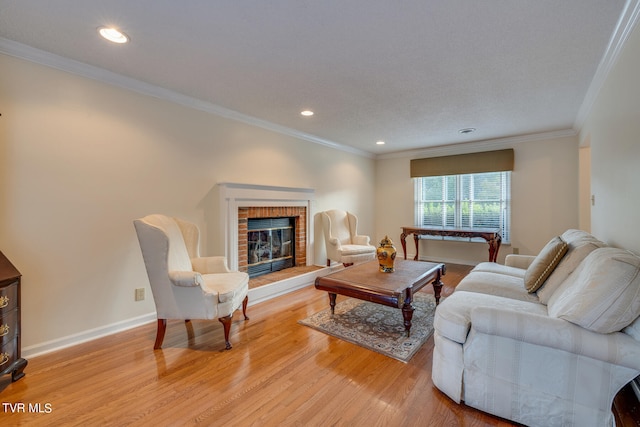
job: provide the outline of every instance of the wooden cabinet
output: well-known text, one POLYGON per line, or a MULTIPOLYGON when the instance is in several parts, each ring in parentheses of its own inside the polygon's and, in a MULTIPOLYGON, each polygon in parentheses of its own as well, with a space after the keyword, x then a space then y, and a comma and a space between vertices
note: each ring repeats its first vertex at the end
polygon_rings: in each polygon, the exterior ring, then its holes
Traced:
POLYGON ((21 348, 20 343, 20 288, 21 274, 0 251, 0 375, 11 373, 12 377, 12 381, 16 381, 24 376, 24 369, 27 365, 27 361, 20 357, 21 348))

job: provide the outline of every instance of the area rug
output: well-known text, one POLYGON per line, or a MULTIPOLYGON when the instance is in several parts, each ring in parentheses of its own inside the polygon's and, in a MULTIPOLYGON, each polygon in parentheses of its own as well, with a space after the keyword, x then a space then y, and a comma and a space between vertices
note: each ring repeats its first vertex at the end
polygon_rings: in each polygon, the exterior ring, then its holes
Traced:
POLYGON ((436 305, 433 295, 424 293, 416 293, 414 297, 413 305, 415 310, 413 315, 410 336, 406 337, 402 313, 400 309, 351 298, 337 303, 333 317, 329 308, 300 321, 299 323, 338 338, 377 352, 406 363, 414 355, 433 333, 433 319, 436 305))

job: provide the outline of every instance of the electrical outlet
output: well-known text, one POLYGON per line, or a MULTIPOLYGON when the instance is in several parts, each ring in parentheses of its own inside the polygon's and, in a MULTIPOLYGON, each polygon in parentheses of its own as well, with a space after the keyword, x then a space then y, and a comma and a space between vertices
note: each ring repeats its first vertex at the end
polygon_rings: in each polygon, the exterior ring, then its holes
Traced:
POLYGON ((143 288, 136 288, 135 291, 135 301, 141 301, 145 299, 145 289, 143 288))
POLYGON ((519 248, 515 247, 512 248, 512 253, 515 254, 519 254, 519 248))

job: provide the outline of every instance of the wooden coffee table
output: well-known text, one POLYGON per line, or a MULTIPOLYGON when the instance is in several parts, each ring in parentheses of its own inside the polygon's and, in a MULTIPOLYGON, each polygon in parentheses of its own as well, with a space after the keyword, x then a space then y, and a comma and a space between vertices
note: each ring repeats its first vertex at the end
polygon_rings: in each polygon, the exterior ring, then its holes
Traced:
POLYGON ((414 309, 412 305, 413 295, 427 284, 432 283, 434 290, 436 304, 439 303, 442 286, 441 278, 446 272, 445 264, 405 260, 395 258, 395 271, 391 273, 383 273, 378 270, 378 260, 374 260, 353 266, 348 267, 343 270, 316 279, 315 288, 328 292, 331 310, 334 315, 337 294, 355 298, 401 309, 404 319, 404 324, 407 336, 409 336, 414 309))

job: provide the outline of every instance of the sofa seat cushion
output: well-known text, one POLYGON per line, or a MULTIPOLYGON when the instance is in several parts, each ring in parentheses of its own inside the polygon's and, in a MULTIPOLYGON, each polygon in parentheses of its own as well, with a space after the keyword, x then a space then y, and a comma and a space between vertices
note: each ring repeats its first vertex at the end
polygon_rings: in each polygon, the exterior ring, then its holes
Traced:
POLYGON ((526 271, 525 269, 504 265, 493 262, 482 262, 475 267, 472 271, 477 272, 484 272, 500 274, 509 275, 523 279, 526 271))
POLYGON ((526 271, 524 278, 524 285, 529 294, 538 290, 560 262, 567 251, 568 245, 560 236, 556 236, 548 242, 536 257, 526 271))
POLYGON ((592 251, 554 294, 549 302, 549 316, 561 318, 595 332, 608 333, 619 331, 632 323, 640 314, 640 258, 626 250, 610 247, 597 249, 592 251))
POLYGON ((434 329, 442 336, 458 343, 464 343, 471 328, 471 319, 473 310, 480 307, 488 308, 497 307, 506 310, 524 311, 529 313, 547 316, 547 307, 541 304, 524 301, 492 295, 473 292, 460 291, 456 289, 454 293, 445 299, 437 306, 434 321, 434 329))
POLYGON ((542 287, 538 289, 537 294, 541 303, 547 304, 553 294, 589 253, 598 248, 607 246, 605 243, 599 240, 589 233, 579 230, 571 229, 566 231, 560 236, 568 245, 568 250, 557 267, 552 272, 544 283, 542 287))
POLYGON ((537 295, 528 293, 524 288, 522 278, 506 274, 501 274, 474 270, 464 277, 456 287, 455 291, 463 291, 480 293, 515 299, 525 301, 539 303, 537 295))

